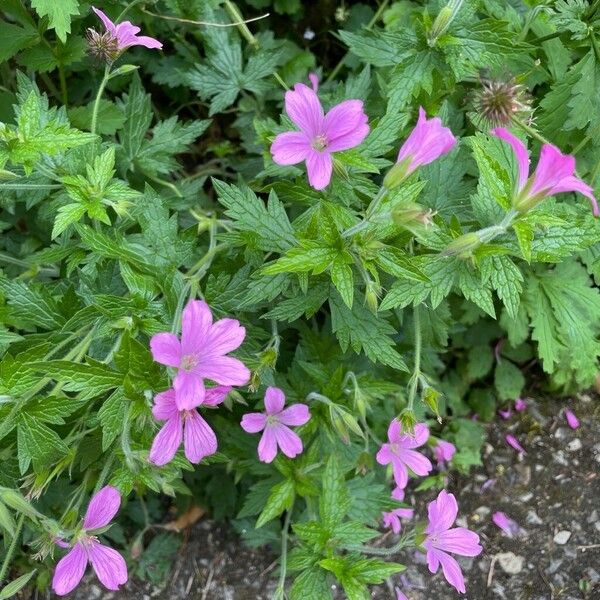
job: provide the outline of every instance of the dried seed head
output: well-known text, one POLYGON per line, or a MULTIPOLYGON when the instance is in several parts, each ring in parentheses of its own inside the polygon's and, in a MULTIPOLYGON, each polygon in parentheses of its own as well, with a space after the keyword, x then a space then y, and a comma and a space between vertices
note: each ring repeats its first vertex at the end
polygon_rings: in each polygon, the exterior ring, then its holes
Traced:
POLYGON ((509 125, 514 115, 529 121, 532 113, 531 101, 524 85, 516 83, 515 78, 503 79, 495 79, 481 76, 481 89, 475 94, 474 108, 479 118, 490 126, 496 127, 509 125))
POLYGON ((90 54, 99 60, 107 62, 112 62, 117 58, 120 53, 119 44, 117 38, 107 31, 102 34, 91 28, 88 28, 86 37, 90 54))

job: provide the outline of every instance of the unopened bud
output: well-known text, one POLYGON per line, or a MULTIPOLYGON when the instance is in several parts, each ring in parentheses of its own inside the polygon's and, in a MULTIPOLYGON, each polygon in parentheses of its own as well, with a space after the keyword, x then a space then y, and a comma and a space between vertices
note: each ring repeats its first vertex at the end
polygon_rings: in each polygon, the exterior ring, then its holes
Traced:
POLYGON ((432 47, 436 44, 438 39, 445 33, 456 16, 464 0, 451 0, 448 4, 440 10, 427 36, 429 46, 432 47))
POLYGON ((442 254, 446 256, 465 256, 470 254, 474 250, 480 246, 482 242, 479 236, 476 232, 470 232, 459 237, 454 240, 443 250, 442 254))
POLYGON ((416 203, 409 203, 395 207, 392 211, 392 217, 395 223, 402 226, 406 226, 418 224, 426 226, 430 226, 433 222, 433 217, 436 213, 430 209, 416 203))
POLYGON ((381 287, 376 281, 369 280, 367 283, 365 293, 365 300, 368 307, 372 313, 376 314, 378 310, 379 296, 381 292, 381 287))
POLYGON ((347 445, 350 443, 350 431, 351 431, 362 437, 365 437, 357 421, 347 409, 337 404, 331 403, 329 405, 330 419, 333 426, 343 443, 347 445))
POLYGON ((423 394, 423 401, 431 410, 435 414, 438 421, 441 425, 442 421, 441 416, 439 412, 439 399, 441 396, 440 392, 431 387, 427 387, 423 394))
POLYGON ((33 519, 43 517, 20 493, 15 490, 8 488, 0 488, 0 501, 17 511, 33 519))

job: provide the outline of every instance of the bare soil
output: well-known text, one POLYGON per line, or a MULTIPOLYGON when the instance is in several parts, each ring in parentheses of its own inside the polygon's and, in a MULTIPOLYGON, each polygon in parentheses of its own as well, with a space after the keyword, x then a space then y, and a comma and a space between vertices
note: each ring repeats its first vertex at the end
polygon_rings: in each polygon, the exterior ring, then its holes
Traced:
MULTIPOLYGON (((573 401, 531 400, 527 411, 490 426, 489 439, 484 451, 484 464, 467 477, 450 477, 449 488, 458 497, 460 509, 459 523, 477 531, 481 535, 484 553, 475 559, 461 559, 467 582, 467 600, 600 600, 600 412, 599 399, 583 395, 573 401), (503 511, 522 527, 521 535, 510 539, 490 521, 494 511, 503 511), (568 427, 561 411, 568 403, 577 413, 582 425, 576 431, 568 427), (505 443, 504 436, 508 431, 516 435, 528 453, 521 457, 505 443)), ((132 580, 120 593, 104 591, 92 577, 71 596, 72 600, 266 600, 273 597, 276 559, 267 549, 258 551, 245 548, 227 527, 205 520, 191 528, 166 582, 160 586, 132 580)), ((410 566, 404 574, 373 590, 373 599, 395 599, 394 586, 398 585, 411 600, 445 600, 459 597, 439 573, 432 577, 422 557, 413 553, 394 558, 410 566)), ((421 495, 419 518, 425 517, 425 504, 421 495)), ((385 544, 394 542, 387 536, 385 544)), ((337 589, 336 597, 344 598, 337 589)))

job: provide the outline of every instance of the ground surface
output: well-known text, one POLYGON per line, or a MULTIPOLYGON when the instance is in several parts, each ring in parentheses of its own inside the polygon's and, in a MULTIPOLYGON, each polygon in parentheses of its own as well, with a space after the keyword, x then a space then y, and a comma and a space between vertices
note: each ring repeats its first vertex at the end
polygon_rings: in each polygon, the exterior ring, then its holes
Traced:
MULTIPOLYGON (((479 558, 462 561, 467 580, 467 600, 507 599, 512 600, 600 600, 600 420, 600 402, 585 395, 570 403, 580 417, 581 427, 576 430, 569 429, 560 411, 566 403, 549 401, 530 402, 529 409, 507 421, 499 421, 491 432, 484 458, 484 465, 468 477, 453 478, 448 486, 458 497, 460 508, 459 524, 469 526, 481 535, 485 552, 479 558), (501 510, 505 512, 524 529, 519 537, 508 539, 491 521, 491 513, 501 510), (515 434, 528 451, 522 458, 505 443, 504 436, 509 431, 515 434), (493 485, 483 485, 493 479, 493 485)), ((242 547, 231 532, 208 521, 201 521, 191 529, 166 583, 160 587, 133 581, 120 593, 102 591, 92 578, 70 597, 78 600, 269 600, 273 592, 274 557, 266 551, 251 551, 242 547)), ((399 556, 395 559, 411 566, 396 582, 411 600, 450 600, 458 597, 439 575, 431 577, 425 564, 417 564, 415 556, 399 556)), ((395 598, 392 582, 373 591, 373 598, 380 600, 395 598)))

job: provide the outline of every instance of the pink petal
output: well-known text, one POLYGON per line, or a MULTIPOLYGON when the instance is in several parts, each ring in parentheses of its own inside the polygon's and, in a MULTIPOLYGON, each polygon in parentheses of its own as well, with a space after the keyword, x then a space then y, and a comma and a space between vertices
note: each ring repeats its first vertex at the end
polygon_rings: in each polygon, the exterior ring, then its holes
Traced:
POLYGON ((143 46, 150 49, 162 49, 163 44, 158 40, 149 36, 137 36, 133 45, 138 45, 143 46))
POLYGON ((383 525, 385 528, 392 529, 393 533, 397 535, 401 532, 401 523, 399 517, 392 512, 383 512, 383 525))
POLYGON ((279 421, 283 424, 289 426, 301 426, 308 422, 310 418, 310 414, 308 406, 303 404, 294 404, 279 413, 279 421))
POLYGON ((92 497, 87 509, 83 524, 84 529, 97 529, 108 525, 120 508, 121 498, 119 491, 115 488, 111 486, 105 486, 92 497))
POLYGON ((594 195, 593 190, 589 185, 574 176, 570 176, 564 178, 550 190, 551 195, 564 192, 579 192, 588 198, 592 207, 593 215, 598 216, 600 215, 597 201, 594 195))
POLYGON ((183 310, 182 317, 181 354, 184 355, 195 354, 202 350, 204 346, 204 341, 209 333, 209 329, 212 324, 212 314, 210 309, 206 302, 191 299, 183 310))
POLYGON ((390 443, 398 443, 400 439, 402 432, 402 428, 400 423, 395 417, 390 423, 388 427, 388 431, 387 433, 388 439, 390 443))
POLYGON ((405 488, 395 487, 391 495, 392 498, 399 501, 403 501, 405 497, 405 488))
POLYGON ((407 450, 403 449, 399 451, 399 457, 401 461, 417 475, 421 476, 425 476, 429 474, 433 468, 431 461, 426 457, 420 453, 414 450, 407 450))
POLYGON ((285 402, 285 396, 283 391, 279 388, 271 386, 267 388, 264 399, 264 402, 267 415, 272 415, 280 413, 283 410, 285 402))
POLYGON ((453 457, 456 452, 456 447, 451 443, 444 440, 439 440, 436 445, 434 449, 434 453, 439 463, 447 462, 451 461, 453 457))
POLYGON ((202 404, 204 406, 216 406, 223 402, 227 396, 232 390, 232 386, 216 386, 216 387, 205 390, 205 398, 202 404))
POLYGON ((332 174, 333 166, 331 155, 327 151, 321 152, 312 149, 307 156, 306 160, 306 164, 309 183, 314 189, 319 190, 324 189, 330 182, 332 174))
POLYGON ((179 366, 181 359, 181 346, 177 336, 171 333, 160 333, 153 336, 150 341, 150 348, 155 361, 168 366, 175 367, 179 366))
POLYGON ((521 445, 515 436, 511 434, 507 434, 505 437, 506 442, 514 449, 521 453, 525 454, 526 452, 524 448, 521 445))
POLYGON ((527 402, 523 399, 518 397, 515 401, 514 407, 517 412, 522 412, 526 410, 527 408, 527 402))
POLYGON ((455 496, 443 489, 434 501, 430 502, 428 506, 428 513, 429 523, 426 532, 432 534, 441 532, 449 529, 455 521, 458 514, 458 505, 455 496))
POLYGON ((294 432, 286 426, 279 423, 273 426, 274 433, 278 444, 283 454, 290 458, 294 458, 303 452, 303 445, 300 437, 294 432))
POLYGON ((457 527, 438 533, 437 536, 436 546, 442 550, 463 556, 478 556, 483 550, 479 543, 479 535, 469 529, 461 527, 457 527))
POLYGON ((267 463, 271 463, 274 459, 277 453, 277 441, 273 427, 266 427, 262 435, 258 445, 258 456, 261 461, 267 463))
POLYGON ((124 49, 128 47, 136 44, 136 34, 140 32, 140 28, 134 25, 129 21, 125 21, 116 25, 116 35, 118 43, 119 49, 124 49))
POLYGON ((57 564, 55 569, 52 583, 52 587, 55 593, 60 596, 66 595, 74 589, 79 583, 84 575, 87 564, 87 555, 82 545, 78 543, 74 546, 72 550, 61 559, 57 564))
POLYGON ((576 429, 580 427, 580 423, 577 417, 573 411, 569 409, 565 409, 565 416, 568 424, 572 429, 576 429))
POLYGON ((533 183, 528 195, 532 196, 542 193, 546 195, 557 192, 550 191, 564 179, 572 176, 575 169, 575 160, 573 156, 562 154, 560 150, 555 146, 551 144, 544 144, 541 149, 540 156, 533 179, 533 183))
POLYGON ((291 165, 296 164, 305 160, 311 150, 311 144, 305 133, 293 131, 282 133, 277 135, 270 149, 274 163, 281 165, 291 165))
POLYGON ((246 330, 236 319, 221 319, 213 324, 209 329, 206 337, 204 341, 203 353, 213 356, 223 355, 237 349, 242 343, 246 334, 246 330))
POLYGON ((428 549, 426 554, 429 571, 434 574, 438 571, 440 562, 439 561, 439 555, 441 552, 437 550, 426 540, 423 545, 428 549))
POLYGON ((322 107, 317 95, 314 91, 302 83, 299 83, 294 86, 294 90, 285 92, 285 105, 286 113, 295 125, 296 125, 311 139, 323 133, 322 130, 324 115, 322 107))
POLYGON ((442 566, 444 576, 449 583, 460 593, 466 593, 464 578, 460 567, 457 561, 451 556, 443 552, 438 552, 438 559, 442 566))
POLYGON ((425 444, 429 437, 429 429, 427 425, 423 423, 417 423, 414 428, 414 435, 406 434, 408 439, 403 443, 404 447, 411 448, 416 448, 421 446, 425 444))
POLYGON ((384 443, 381 447, 376 456, 376 461, 381 465, 387 465, 397 458, 392 452, 390 444, 384 443))
POLYGON ((116 37, 116 29, 115 25, 103 11, 92 6, 93 12, 100 18, 106 29, 116 37))
POLYGON ((214 454, 217 450, 218 446, 216 435, 212 429, 196 410, 187 413, 184 426, 184 445, 185 455, 191 463, 197 464, 206 456, 214 454))
POLYGON ((311 83, 313 91, 316 93, 318 92, 319 80, 319 76, 315 73, 310 73, 309 72, 308 77, 311 83))
POLYGON ((408 169, 408 173, 414 171, 417 167, 431 163, 442 155, 448 153, 456 144, 456 139, 448 128, 443 126, 441 120, 437 117, 427 120, 425 110, 420 106, 419 113, 419 117, 415 127, 401 148, 398 155, 397 161, 399 162, 410 158, 410 164, 408 169))
POLYGON ((518 167, 518 190, 521 191, 525 185, 529 175, 529 154, 525 145, 522 141, 507 130, 503 128, 498 128, 491 130, 491 133, 510 144, 515 154, 518 167))
POLYGON ((117 591, 119 587, 127 582, 128 578, 127 567, 124 559, 117 551, 107 546, 94 542, 89 547, 89 555, 92 566, 99 580, 107 589, 117 591))
POLYGON ((248 413, 242 416, 241 427, 248 433, 256 433, 263 430, 266 426, 267 420, 267 416, 262 413, 248 413))
POLYGON ((159 393, 154 397, 154 403, 152 412, 155 419, 161 421, 167 420, 175 417, 179 412, 176 402, 176 394, 173 389, 169 389, 159 393))
POLYGON ((169 419, 156 436, 153 442, 149 455, 149 461, 156 465, 161 466, 167 464, 172 460, 181 444, 183 436, 183 425, 181 416, 178 412, 175 417, 169 419))
POLYGON ((195 372, 189 372, 180 369, 175 377, 172 384, 176 394, 176 402, 178 410, 190 410, 202 404, 205 398, 205 389, 203 380, 201 376, 195 372))
POLYGON ((244 385, 250 380, 250 372, 246 366, 239 360, 228 356, 218 356, 214 357, 208 357, 196 368, 196 373, 221 385, 239 386, 244 385))
POLYGON ((368 134, 369 128, 367 124, 368 118, 363 109, 363 102, 359 100, 347 100, 333 107, 326 115, 324 119, 324 134, 327 141, 327 150, 331 152, 345 150, 359 145, 365 138, 368 134))
POLYGON ((508 409, 502 410, 503 409, 498 410, 498 412, 502 419, 507 420, 512 416, 512 411, 509 407, 508 409))
POLYGON ((392 466, 394 479, 397 486, 403 489, 407 487, 408 481, 408 472, 406 467, 404 463, 394 455, 392 461, 392 466))
POLYGON ((519 525, 513 520, 508 517, 505 513, 499 511, 492 514, 492 520, 496 526, 500 528, 507 536, 512 538, 515 535, 519 533, 520 529, 519 525))
POLYGON ((396 599, 397 600, 409 600, 407 596, 397 587, 395 587, 396 599))

